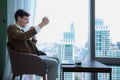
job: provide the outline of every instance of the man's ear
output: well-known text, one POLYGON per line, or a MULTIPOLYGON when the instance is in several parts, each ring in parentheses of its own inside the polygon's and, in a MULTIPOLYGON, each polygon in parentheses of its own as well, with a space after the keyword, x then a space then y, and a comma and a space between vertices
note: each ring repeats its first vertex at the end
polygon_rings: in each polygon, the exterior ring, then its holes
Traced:
POLYGON ((19 22, 21 19, 21 17, 19 15, 17 19, 19 22))

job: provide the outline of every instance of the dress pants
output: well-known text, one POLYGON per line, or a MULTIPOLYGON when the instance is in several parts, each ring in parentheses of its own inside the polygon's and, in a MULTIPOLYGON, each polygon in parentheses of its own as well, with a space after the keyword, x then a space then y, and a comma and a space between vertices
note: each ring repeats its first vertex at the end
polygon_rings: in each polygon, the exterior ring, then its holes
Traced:
POLYGON ((40 58, 44 61, 47 68, 47 80, 56 80, 56 77, 58 77, 58 73, 59 59, 57 57, 53 57, 44 55, 41 55, 40 58))

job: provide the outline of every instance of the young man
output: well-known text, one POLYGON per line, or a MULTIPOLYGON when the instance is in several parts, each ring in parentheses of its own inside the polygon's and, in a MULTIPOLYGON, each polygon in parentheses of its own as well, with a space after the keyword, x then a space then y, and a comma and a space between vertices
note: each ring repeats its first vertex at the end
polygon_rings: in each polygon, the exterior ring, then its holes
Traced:
POLYGON ((48 70, 47 76, 48 74, 47 80, 56 80, 56 79, 58 68, 59 61, 58 58, 54 57, 50 57, 46 56, 47 55, 43 52, 39 51, 35 45, 36 41, 33 37, 39 32, 41 32, 39 31, 49 23, 49 21, 47 17, 45 17, 43 18, 41 24, 40 22, 37 26, 33 27, 33 25, 28 31, 24 32, 23 30, 29 22, 29 15, 30 17, 29 13, 28 13, 25 11, 21 9, 18 9, 15 13, 14 15, 16 23, 16 24, 9 25, 8 29, 7 30, 8 37, 8 41, 14 49, 16 51, 21 52, 34 54, 40 56, 40 57, 45 63, 48 70))

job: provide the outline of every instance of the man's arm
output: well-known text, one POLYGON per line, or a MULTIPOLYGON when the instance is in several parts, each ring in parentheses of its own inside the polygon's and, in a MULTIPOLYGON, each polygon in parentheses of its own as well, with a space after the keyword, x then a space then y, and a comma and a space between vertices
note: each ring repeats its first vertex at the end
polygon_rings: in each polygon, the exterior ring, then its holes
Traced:
POLYGON ((24 32, 21 32, 15 25, 11 25, 9 26, 7 31, 9 39, 13 39, 22 40, 27 40, 31 38, 31 37, 36 35, 40 30, 41 29, 50 22, 49 21, 45 16, 42 20, 43 21, 39 24, 37 24, 39 25, 35 27, 31 27, 28 31, 24 32))
MULTIPOLYGON (((47 17, 45 17, 41 20, 43 21, 39 24, 37 24, 39 25, 34 27, 36 31, 39 32, 40 30, 41 29, 46 25, 50 22, 49 21, 47 17)), ((29 28, 32 29, 33 27, 29 28)))
POLYGON ((33 36, 37 34, 36 30, 35 29, 35 28, 32 29, 25 32, 21 32, 19 28, 16 27, 16 25, 10 25, 7 30, 7 32, 9 39, 23 40, 27 40, 31 38, 33 36))
MULTIPOLYGON (((39 24, 37 24, 39 25, 35 27, 31 27, 30 30, 33 28, 35 28, 36 31, 39 32, 41 28, 42 28, 49 23, 49 21, 47 17, 45 17, 41 20, 43 21, 39 24)), ((31 40, 32 42, 36 44, 37 41, 34 35, 31 40)))

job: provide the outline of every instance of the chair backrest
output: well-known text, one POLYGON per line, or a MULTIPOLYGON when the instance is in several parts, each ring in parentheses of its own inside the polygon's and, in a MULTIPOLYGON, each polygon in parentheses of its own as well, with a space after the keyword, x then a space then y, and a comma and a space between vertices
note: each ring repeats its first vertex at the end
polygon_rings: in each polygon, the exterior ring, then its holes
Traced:
POLYGON ((15 68, 14 63, 15 63, 14 60, 15 62, 15 57, 13 57, 17 54, 16 53, 13 49, 9 42, 7 42, 7 48, 10 59, 10 61, 13 74, 15 72, 14 68, 15 70, 14 66, 15 68), (15 54, 15 55, 14 56, 14 54, 15 54))

